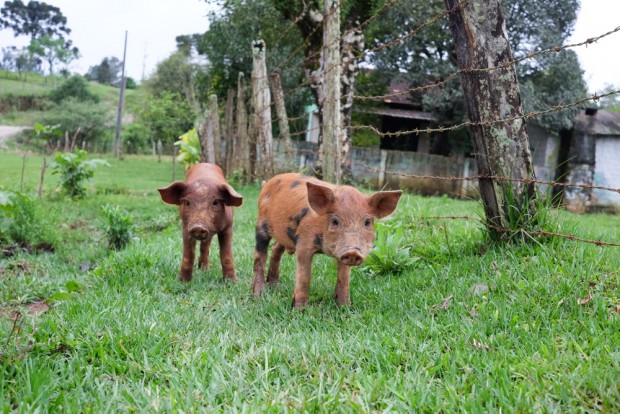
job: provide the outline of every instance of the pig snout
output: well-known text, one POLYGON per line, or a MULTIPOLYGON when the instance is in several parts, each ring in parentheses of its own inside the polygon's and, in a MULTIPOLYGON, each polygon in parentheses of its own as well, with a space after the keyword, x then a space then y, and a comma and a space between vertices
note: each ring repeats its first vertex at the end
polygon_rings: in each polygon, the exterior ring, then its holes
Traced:
POLYGON ((190 236, 195 239, 200 240, 206 239, 209 234, 209 232, 206 226, 202 224, 198 223, 199 224, 194 224, 190 227, 189 232, 190 236))
POLYGON ((344 264, 348 266, 357 266, 361 265, 364 260, 364 257, 361 252, 360 248, 351 248, 346 251, 340 256, 339 261, 344 264))

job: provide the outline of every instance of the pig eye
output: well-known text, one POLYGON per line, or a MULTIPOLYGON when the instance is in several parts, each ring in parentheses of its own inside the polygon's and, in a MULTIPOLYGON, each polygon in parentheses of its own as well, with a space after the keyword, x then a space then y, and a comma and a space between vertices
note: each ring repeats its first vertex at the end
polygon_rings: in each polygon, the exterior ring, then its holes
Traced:
POLYGON ((212 202, 212 206, 218 206, 219 204, 219 200, 215 199, 217 200, 215 200, 212 202))
POLYGON ((185 199, 184 204, 185 206, 189 207, 190 205, 190 201, 186 200, 185 199))
POLYGON ((332 226, 338 226, 339 224, 339 220, 336 218, 332 218, 331 221, 332 226))
POLYGON ((372 220, 370 218, 366 218, 365 222, 365 226, 368 227, 370 227, 372 223, 372 220))

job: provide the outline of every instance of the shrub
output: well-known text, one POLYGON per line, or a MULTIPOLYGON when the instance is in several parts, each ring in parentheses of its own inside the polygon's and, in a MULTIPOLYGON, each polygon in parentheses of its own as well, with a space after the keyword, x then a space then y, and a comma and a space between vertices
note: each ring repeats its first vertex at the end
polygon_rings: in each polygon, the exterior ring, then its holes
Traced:
POLYGON ((135 154, 145 151, 150 145, 150 134, 148 128, 143 124, 138 122, 130 124, 123 130, 123 138, 125 149, 125 153, 130 154, 135 154))
POLYGON ((86 192, 84 185, 84 181, 91 179, 94 175, 94 168, 98 165, 110 165, 103 160, 97 159, 86 160, 87 152, 84 150, 79 150, 74 153, 65 152, 56 153, 54 160, 51 165, 53 174, 60 174, 60 185, 65 193, 73 198, 79 198, 84 196, 86 192))
POLYGON ((201 146, 196 128, 194 128, 180 136, 178 141, 173 144, 179 146, 179 153, 177 160, 184 164, 186 170, 193 165, 201 161, 201 146))
POLYGON ((45 227, 40 215, 37 212, 35 201, 27 195, 18 192, 8 191, 0 191, 0 245, 7 245, 11 243, 17 243, 23 245, 29 245, 35 248, 44 243, 48 245, 53 245, 53 239, 45 227))
POLYGON ((52 101, 59 103, 68 99, 74 99, 81 102, 86 102, 99 103, 99 97, 88 90, 88 83, 84 78, 78 75, 76 75, 71 77, 64 82, 57 88, 51 91, 49 96, 52 101))
POLYGON ((106 220, 102 225, 108 240, 108 248, 116 250, 122 250, 131 241, 132 235, 133 220, 127 211, 121 210, 119 206, 112 206, 108 205, 103 208, 103 212, 106 220))

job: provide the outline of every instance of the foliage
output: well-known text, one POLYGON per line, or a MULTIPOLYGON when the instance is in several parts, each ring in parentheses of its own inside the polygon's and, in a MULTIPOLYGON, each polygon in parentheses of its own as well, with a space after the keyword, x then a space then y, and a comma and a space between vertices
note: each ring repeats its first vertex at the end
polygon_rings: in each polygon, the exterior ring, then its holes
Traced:
POLYGON ((201 158, 201 145, 197 131, 195 127, 180 136, 178 141, 173 144, 179 146, 179 154, 176 159, 184 164, 186 170, 189 169, 193 165, 200 162, 201 158))
POLYGON ((88 153, 84 150, 78 150, 74 153, 64 152, 59 152, 55 154, 54 160, 51 165, 52 173, 60 175, 60 185, 65 194, 73 198, 82 198, 86 193, 86 189, 84 186, 84 182, 91 179, 94 175, 94 170, 96 166, 101 165, 109 166, 109 164, 103 160, 99 159, 87 159, 88 153))
POLYGON ((79 51, 76 47, 72 46, 72 42, 59 37, 60 38, 53 38, 47 34, 37 39, 33 39, 28 48, 33 55, 38 56, 48 63, 49 76, 54 73, 54 65, 57 63, 62 63, 67 65, 73 60, 79 57, 79 51))
MULTIPOLYGON (((423 31, 396 46, 381 48, 401 34, 409 33, 445 11, 444 1, 436 0, 422 4, 397 3, 380 15, 369 31, 370 46, 379 49, 370 60, 379 70, 394 74, 405 71, 413 87, 427 83, 448 82, 442 87, 433 89, 423 96, 413 96, 414 101, 423 103, 424 109, 431 111, 439 124, 454 123, 464 119, 466 115, 460 80, 452 75, 457 73, 456 58, 447 18, 428 26, 423 31)), ((525 3, 519 0, 507 0, 502 3, 506 20, 506 26, 514 57, 519 58, 535 51, 561 45, 570 36, 579 6, 578 0, 529 1, 525 3)), ((526 112, 548 109, 560 103, 570 103, 584 97, 586 89, 582 71, 573 51, 563 51, 559 53, 543 54, 520 61, 517 66, 517 73, 521 87, 522 100, 526 112)), ((533 123, 545 128, 557 131, 572 124, 574 109, 550 114, 532 119, 533 123)))
POLYGON ((103 207, 103 213, 105 217, 105 221, 102 222, 102 227, 108 239, 108 248, 115 250, 122 250, 128 245, 132 238, 132 232, 133 220, 130 214, 118 206, 107 205, 103 207))
POLYGON ((101 137, 110 124, 112 115, 108 109, 102 104, 98 104, 90 102, 81 102, 74 99, 66 99, 41 115, 41 123, 49 125, 58 125, 64 135, 68 135, 74 145, 80 144, 91 144, 101 137))
POLYGON ((89 80, 98 82, 98 83, 106 85, 119 86, 121 77, 122 67, 122 61, 115 57, 104 57, 99 65, 91 66, 85 76, 89 80))
POLYGON ((36 39, 45 35, 61 37, 69 34, 71 30, 67 26, 67 20, 58 7, 52 6, 44 2, 34 1, 29 1, 25 4, 22 0, 14 0, 12 1, 6 1, 0 11, 0 28, 8 28, 14 31, 15 36, 22 35, 26 35, 31 37, 31 39, 36 39))
POLYGON ((143 124, 139 122, 135 122, 123 127, 122 134, 125 154, 138 154, 149 148, 150 143, 150 136, 148 128, 143 124))
POLYGON ((49 231, 37 211, 35 201, 30 197, 23 193, 11 191, 0 191, 0 246, 6 245, 10 243, 15 243, 25 245, 30 245, 35 248, 42 243, 51 243, 54 237, 50 237, 49 231))
POLYGON ((36 138, 46 140, 47 146, 52 147, 52 142, 57 140, 62 136, 62 132, 59 124, 53 125, 46 125, 36 122, 33 132, 36 138))
POLYGON ((402 223, 392 224, 388 222, 378 222, 375 226, 376 237, 375 240, 375 246, 366 258, 361 270, 363 272, 368 271, 374 274, 399 274, 414 264, 420 258, 412 256, 411 247, 407 242, 409 238, 402 223))
MULTIPOLYGON (((368 128, 354 128, 352 131, 351 141, 353 146, 362 147, 378 147, 380 144, 380 135, 368 128)), ((372 126, 378 129, 380 128, 380 119, 377 115, 358 112, 354 112, 352 115, 352 125, 357 126, 372 126)))
POLYGON ((145 86, 150 90, 155 97, 160 97, 165 93, 175 93, 182 96, 194 106, 196 101, 194 80, 199 67, 191 62, 191 57, 185 50, 179 50, 172 54, 166 59, 158 63, 154 74, 145 82, 145 86))
POLYGON ((89 89, 88 84, 82 76, 74 75, 61 84, 59 87, 50 92, 50 99, 57 104, 68 99, 73 99, 80 102, 89 102, 98 103, 99 99, 97 95, 93 94, 89 89))
POLYGON ((192 128, 196 117, 192 106, 183 97, 178 94, 169 92, 163 92, 161 96, 148 101, 146 107, 140 116, 142 122, 151 132, 153 140, 161 140, 165 143, 172 144, 177 137, 192 128))

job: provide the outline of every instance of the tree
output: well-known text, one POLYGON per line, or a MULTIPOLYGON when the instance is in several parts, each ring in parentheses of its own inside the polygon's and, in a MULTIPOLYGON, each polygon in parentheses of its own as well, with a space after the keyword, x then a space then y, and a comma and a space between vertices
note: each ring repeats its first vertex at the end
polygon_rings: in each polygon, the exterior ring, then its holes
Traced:
POLYGON ((120 86, 122 63, 118 58, 112 56, 103 58, 100 64, 98 65, 91 66, 85 76, 87 80, 95 81, 101 84, 105 85, 120 86))
POLYGON ((178 94, 168 92, 164 92, 161 96, 150 100, 145 109, 140 116, 143 123, 151 132, 153 140, 161 140, 166 143, 171 144, 178 139, 178 137, 193 127, 196 116, 191 105, 182 97, 178 94))
POLYGON ((50 92, 50 98, 53 102, 58 103, 70 99, 80 102, 88 102, 99 103, 99 97, 91 92, 88 87, 88 85, 84 78, 78 75, 76 75, 69 78, 58 87, 50 92))
MULTIPOLYGON (((373 25, 369 37, 372 41, 371 47, 376 50, 368 59, 378 70, 393 74, 405 72, 408 79, 414 87, 445 82, 442 87, 430 88, 414 93, 413 100, 422 103, 425 110, 430 111, 441 125, 459 122, 465 119, 465 108, 452 40, 446 18, 417 30, 446 10, 442 0, 433 0, 424 4, 415 2, 397 3, 378 16, 373 25)), ((509 40, 515 59, 521 59, 533 51, 551 48, 563 44, 572 31, 579 5, 578 0, 503 0, 503 4, 509 40)), ((519 60, 517 70, 525 112, 543 110, 561 103, 568 103, 583 97, 587 90, 575 53, 569 49, 558 53, 545 53, 530 59, 519 60)), ((571 125, 576 109, 553 113, 534 118, 530 122, 549 129, 558 131, 571 125)), ((449 152, 449 148, 464 142, 462 134, 444 134, 443 139, 447 141, 437 147, 438 152, 449 152)))
POLYGON ((11 28, 14 32, 15 36, 24 35, 30 36, 31 41, 42 37, 43 35, 54 36, 61 38, 65 35, 69 35, 71 31, 67 26, 67 20, 58 7, 52 6, 46 3, 37 1, 30 1, 26 4, 20 0, 14 0, 12 1, 6 1, 4 5, 0 10, 0 28, 11 28))
POLYGON ((61 38, 53 38, 49 35, 45 33, 41 38, 35 39, 30 44, 29 49, 30 53, 46 61, 48 65, 50 75, 54 74, 54 65, 57 63, 64 63, 65 65, 79 56, 79 50, 75 47, 71 47, 72 43, 61 38))
POLYGON ((185 49, 175 51, 166 59, 158 64, 152 77, 145 82, 148 89, 152 92, 154 96, 159 97, 166 93, 179 93, 189 102, 193 105, 197 106, 196 94, 194 80, 199 67, 191 62, 190 58, 185 49))

